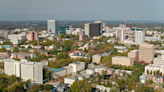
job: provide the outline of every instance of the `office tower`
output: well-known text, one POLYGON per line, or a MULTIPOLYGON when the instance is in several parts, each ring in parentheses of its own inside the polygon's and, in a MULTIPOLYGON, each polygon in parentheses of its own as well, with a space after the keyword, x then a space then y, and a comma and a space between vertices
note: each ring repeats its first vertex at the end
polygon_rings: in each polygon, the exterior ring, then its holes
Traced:
POLYGON ((145 43, 145 31, 144 33, 143 29, 136 29, 135 32, 135 42, 138 43, 145 43))
POLYGON ((70 27, 68 26, 63 25, 61 26, 60 27, 60 35, 62 33, 66 33, 66 29, 70 27))
POLYGON ((4 70, 7 75, 14 75, 21 78, 23 81, 32 80, 30 81, 36 83, 40 84, 43 84, 43 73, 42 62, 32 62, 22 61, 18 61, 11 59, 6 59, 4 62, 4 70))
POLYGON ((101 31, 100 27, 101 29, 101 24, 99 23, 90 23, 89 26, 89 36, 93 37, 96 36, 100 36, 100 29, 101 31))
POLYGON ((139 61, 144 61, 146 63, 152 63, 154 58, 154 45, 152 44, 143 44, 139 46, 139 61))
POLYGON ((48 32, 55 33, 53 34, 58 35, 58 21, 54 20, 47 20, 47 28, 48 32))
POLYGON ((103 29, 103 22, 101 21, 95 21, 95 23, 100 23, 100 31, 104 30, 103 29))
POLYGON ((34 31, 32 31, 30 32, 30 36, 31 40, 30 38, 31 41, 36 40, 37 42, 38 38, 38 33, 34 31))
POLYGON ((106 23, 103 23, 103 28, 107 27, 106 26, 106 23))
POLYGON ((119 39, 119 41, 124 41, 125 39, 125 29, 119 28, 117 28, 116 31, 116 37, 120 38, 119 39))
POLYGON ((127 27, 132 28, 132 22, 128 22, 127 25, 127 27))
POLYGON ((126 27, 126 25, 125 24, 121 24, 120 23, 119 28, 125 29, 126 27))
POLYGON ((88 35, 89 35, 89 23, 86 23, 85 26, 85 34, 88 35))

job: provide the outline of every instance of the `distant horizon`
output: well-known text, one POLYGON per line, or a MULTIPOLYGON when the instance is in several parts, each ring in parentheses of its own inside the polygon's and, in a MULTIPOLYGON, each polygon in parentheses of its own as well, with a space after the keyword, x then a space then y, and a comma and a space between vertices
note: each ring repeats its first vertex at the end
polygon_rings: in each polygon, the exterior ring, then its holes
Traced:
MULTIPOLYGON (((0 20, 0 22, 45 22, 48 20, 0 20)), ((126 20, 126 22, 164 22, 164 20, 126 20)), ((76 21, 76 22, 79 21, 80 23, 80 21, 84 22, 87 21, 85 22, 89 21, 93 21, 93 22, 98 20, 56 20, 61 22, 67 21, 71 21, 69 22, 73 21, 71 22, 76 21)), ((108 22, 124 22, 124 20, 101 20, 99 21, 108 22)), ((47 19, 50 20, 52 19, 47 19)), ((53 19, 55 20, 57 19, 53 19)))

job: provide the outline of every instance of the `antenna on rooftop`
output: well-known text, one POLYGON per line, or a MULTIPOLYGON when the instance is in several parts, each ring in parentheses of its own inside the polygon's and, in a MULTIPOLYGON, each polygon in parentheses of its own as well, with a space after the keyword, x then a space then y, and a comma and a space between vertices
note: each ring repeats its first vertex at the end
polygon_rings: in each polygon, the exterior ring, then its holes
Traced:
POLYGON ((124 23, 126 26, 126 15, 125 17, 124 23))

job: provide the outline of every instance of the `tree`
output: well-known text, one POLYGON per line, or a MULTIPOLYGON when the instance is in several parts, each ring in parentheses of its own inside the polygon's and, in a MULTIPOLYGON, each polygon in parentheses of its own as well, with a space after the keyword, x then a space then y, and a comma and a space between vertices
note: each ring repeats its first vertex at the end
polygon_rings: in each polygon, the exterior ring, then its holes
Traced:
POLYGON ((149 74, 149 70, 147 70, 147 74, 149 74))
POLYGON ((20 78, 15 76, 16 75, 11 75, 13 76, 9 76, 9 83, 12 84, 17 81, 20 81, 20 78))
POLYGON ((152 70, 151 69, 150 74, 152 74, 152 70))
POLYGON ((156 71, 154 71, 153 74, 156 75, 156 71))
POLYGON ((71 92, 91 92, 92 88, 92 86, 88 81, 88 79, 84 79, 80 81, 76 81, 72 84, 74 85, 71 85, 70 90, 71 88, 71 92))
POLYGON ((4 69, 4 62, 0 62, 0 68, 3 69, 4 69))
POLYGON ((27 61, 34 61, 30 58, 32 57, 27 57, 27 61))
POLYGON ((157 69, 156 75, 159 75, 160 73, 159 69, 158 71, 157 69))
POLYGON ((19 48, 18 47, 14 47, 13 50, 13 52, 19 52, 19 48))
POLYGON ((27 52, 28 54, 28 50, 26 49, 20 49, 19 53, 20 52, 27 52))
POLYGON ((61 52, 63 53, 58 54, 56 57, 57 60, 62 59, 66 59, 67 57, 67 53, 65 52, 61 52))
POLYGON ((0 47, 0 52, 7 52, 7 51, 3 46, 1 49, 0 47))
POLYGON ((45 90, 49 91, 53 89, 53 85, 46 84, 45 86, 44 84, 44 90, 45 90))

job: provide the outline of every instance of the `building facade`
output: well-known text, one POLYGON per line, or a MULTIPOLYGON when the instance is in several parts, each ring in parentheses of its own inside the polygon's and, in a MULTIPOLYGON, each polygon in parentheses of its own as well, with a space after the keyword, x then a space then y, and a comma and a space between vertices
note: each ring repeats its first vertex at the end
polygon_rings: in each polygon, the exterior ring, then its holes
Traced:
POLYGON ((80 34, 79 37, 79 41, 84 40, 88 37, 84 34, 80 34))
POLYGON ((146 63, 153 63, 154 55, 154 45, 152 44, 143 44, 139 46, 139 61, 144 61, 146 63))
POLYGON ((37 41, 38 39, 38 32, 32 31, 30 33, 31 38, 30 36, 31 39, 29 40, 33 41, 33 40, 37 41))
POLYGON ((163 75, 164 75, 164 66, 160 65, 148 64, 150 65, 146 65, 145 68, 145 74, 149 74, 154 75, 154 72, 155 74, 158 70, 160 74, 163 75))
POLYGON ((40 62, 34 62, 20 61, 16 61, 12 59, 6 59, 4 62, 4 69, 6 74, 9 75, 14 75, 21 78, 23 81, 31 80, 32 82, 40 84, 43 84, 43 72, 42 63, 40 62))
POLYGON ((55 33, 53 34, 58 35, 58 21, 56 20, 47 20, 47 28, 48 32, 55 33))
POLYGON ((70 28, 69 27, 69 26, 62 25, 61 27, 60 25, 60 35, 62 33, 66 33, 66 29, 70 28))
POLYGON ((139 30, 135 30, 135 42, 138 43, 145 43, 145 32, 141 29, 139 30))
POLYGON ((120 38, 119 39, 119 41, 124 41, 125 39, 125 30, 121 28, 117 28, 116 31, 116 37, 120 38))
POLYGON ((139 62, 139 50, 133 50, 128 53, 128 57, 132 57, 133 59, 134 60, 132 61, 139 62))
POLYGON ((119 64, 117 65, 129 66, 133 66, 134 64, 133 58, 129 57, 121 56, 114 56, 116 57, 112 57, 112 64, 117 64, 115 65, 119 64))
POLYGON ((89 36, 89 23, 86 23, 85 26, 85 34, 89 36))
POLYGON ((100 33, 101 27, 100 23, 90 23, 89 26, 89 36, 93 37, 96 36, 100 36, 100 33))

